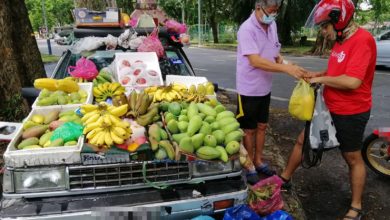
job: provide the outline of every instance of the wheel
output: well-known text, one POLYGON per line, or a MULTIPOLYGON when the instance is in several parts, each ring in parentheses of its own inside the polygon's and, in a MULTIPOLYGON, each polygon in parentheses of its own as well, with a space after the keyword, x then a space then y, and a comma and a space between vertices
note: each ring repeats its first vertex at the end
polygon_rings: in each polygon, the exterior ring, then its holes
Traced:
POLYGON ((374 134, 370 134, 367 138, 366 137, 363 143, 362 156, 365 162, 369 168, 378 174, 385 177, 390 178, 390 145, 385 139, 374 134))

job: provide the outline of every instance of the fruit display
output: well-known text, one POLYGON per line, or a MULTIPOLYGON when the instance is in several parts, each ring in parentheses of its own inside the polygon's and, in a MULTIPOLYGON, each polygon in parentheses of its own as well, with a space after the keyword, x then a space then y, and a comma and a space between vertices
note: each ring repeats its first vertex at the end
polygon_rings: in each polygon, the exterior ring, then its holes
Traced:
POLYGON ((50 147, 67 146, 72 146, 77 144, 77 140, 78 138, 65 142, 63 138, 59 138, 54 140, 50 140, 55 130, 57 129, 67 122, 71 122, 75 123, 80 124, 82 123, 81 118, 72 110, 60 112, 60 110, 50 110, 46 115, 40 114, 34 114, 27 120, 23 123, 23 131, 21 135, 22 140, 16 147, 18 150, 35 149, 50 147))
POLYGON ((112 82, 114 83, 104 83, 94 87, 93 90, 93 94, 95 98, 95 101, 98 102, 98 103, 103 101, 103 102, 107 100, 107 98, 112 98, 116 96, 119 96, 125 93, 125 89, 122 85, 117 82, 112 82))
POLYGON ((111 74, 107 72, 102 69, 94 80, 92 81, 94 86, 98 86, 100 84, 108 83, 112 83, 112 81, 111 74))
POLYGON ((117 107, 109 105, 104 102, 102 102, 97 105, 85 105, 81 106, 81 111, 84 115, 81 119, 83 123, 84 127, 83 133, 90 144, 100 147, 109 148, 114 144, 122 144, 131 136, 132 132, 130 128, 130 123, 122 120, 120 117, 125 115, 129 109, 127 104, 117 107))
POLYGON ((37 106, 45 106, 60 105, 75 104, 79 104, 86 103, 88 96, 88 94, 85 90, 81 89, 77 90, 79 91, 69 93, 61 90, 54 91, 50 91, 47 89, 42 89, 38 97, 38 101, 36 103, 37 106))
POLYGON ((187 90, 186 86, 182 85, 178 83, 173 83, 167 86, 154 86, 146 88, 145 88, 144 92, 148 94, 153 96, 153 102, 158 102, 165 101, 170 102, 175 101, 179 101, 183 100, 185 93, 186 95, 187 90))
POLYGON ((207 83, 195 85, 193 84, 189 87, 187 93, 185 93, 184 97, 184 101, 188 102, 192 102, 193 101, 198 103, 199 102, 203 102, 207 101, 208 98, 206 97, 209 95, 215 95, 214 85, 210 82, 207 82, 207 83))
POLYGON ((78 92, 79 90, 79 86, 75 81, 67 79, 62 79, 58 80, 50 78, 39 78, 34 81, 34 87, 41 90, 46 89, 50 91, 62 91, 68 93, 78 92))
POLYGON ((156 63, 151 62, 144 60, 139 59, 139 60, 132 61, 126 58, 118 60, 117 67, 118 79, 120 83, 124 86, 144 86, 161 85, 161 71, 156 68, 156 63))
POLYGON ((205 103, 199 103, 191 102, 190 105, 176 102, 169 103, 167 110, 164 114, 164 120, 167 129, 172 136, 173 141, 177 143, 181 151, 190 154, 196 154, 197 157, 201 159, 208 160, 219 159, 225 162, 228 161, 229 155, 233 155, 239 152, 241 140, 243 136, 243 132, 239 129, 240 125, 237 121, 233 112, 229 111, 214 99, 213 100, 205 103))
POLYGON ((147 94, 143 92, 139 93, 139 95, 136 91, 132 91, 128 97, 127 96, 127 101, 129 108, 126 117, 133 119, 140 125, 142 126, 146 126, 160 119, 160 117, 158 113, 159 105, 157 104, 153 104, 152 101, 152 97, 147 94))
POLYGON ((150 144, 152 149, 155 153, 155 158, 158 160, 162 160, 168 158, 172 160, 174 160, 175 156, 175 151, 174 147, 169 140, 169 138, 167 132, 161 127, 156 123, 155 123, 150 126, 149 125, 148 133, 150 144))

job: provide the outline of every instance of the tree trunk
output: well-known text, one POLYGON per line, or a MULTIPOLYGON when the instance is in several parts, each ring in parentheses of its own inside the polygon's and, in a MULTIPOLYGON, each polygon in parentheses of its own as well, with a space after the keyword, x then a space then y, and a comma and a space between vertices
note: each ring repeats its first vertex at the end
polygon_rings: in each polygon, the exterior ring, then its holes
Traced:
POLYGON ((286 6, 285 12, 283 17, 282 18, 282 19, 278 24, 280 28, 279 32, 281 43, 284 45, 293 45, 293 41, 291 35, 291 12, 291 0, 288 0, 286 6))
POLYGON ((28 114, 29 108, 26 101, 21 97, 21 88, 25 86, 33 86, 34 79, 46 76, 40 53, 33 33, 26 6, 23 0, 4 0, 0 2, 0 55, 0 79, 0 121, 18 121, 28 114))
POLYGON ((317 34, 316 42, 313 46, 311 50, 311 52, 313 55, 317 55, 321 56, 324 55, 328 55, 335 42, 333 41, 327 41, 322 35, 320 29, 317 34))
POLYGON ((209 0, 208 3, 210 16, 209 14, 209 23, 212 30, 213 38, 214 43, 219 43, 218 34, 218 26, 216 20, 216 10, 217 4, 216 0, 209 0))

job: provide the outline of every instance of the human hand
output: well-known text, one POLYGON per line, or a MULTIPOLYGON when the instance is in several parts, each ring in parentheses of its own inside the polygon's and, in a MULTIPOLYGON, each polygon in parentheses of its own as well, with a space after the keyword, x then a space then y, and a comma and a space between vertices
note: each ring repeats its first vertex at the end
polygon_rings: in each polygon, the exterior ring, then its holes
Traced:
POLYGON ((292 65, 288 64, 287 67, 288 65, 287 69, 286 73, 287 73, 291 76, 297 79, 301 79, 302 78, 306 75, 307 75, 307 70, 306 70, 303 68, 297 65, 292 65))
POLYGON ((312 78, 320 77, 324 75, 324 73, 322 72, 314 72, 308 71, 303 77, 304 80, 309 83, 312 78))

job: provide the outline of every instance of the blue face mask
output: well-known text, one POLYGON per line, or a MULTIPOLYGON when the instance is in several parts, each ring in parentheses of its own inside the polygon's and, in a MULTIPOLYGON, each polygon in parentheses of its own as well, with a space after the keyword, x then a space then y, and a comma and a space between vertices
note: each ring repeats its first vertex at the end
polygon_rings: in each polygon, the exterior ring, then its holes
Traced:
POLYGON ((275 14, 271 14, 268 16, 264 14, 262 18, 262 23, 269 25, 270 24, 274 21, 275 21, 276 17, 276 16, 275 14))

